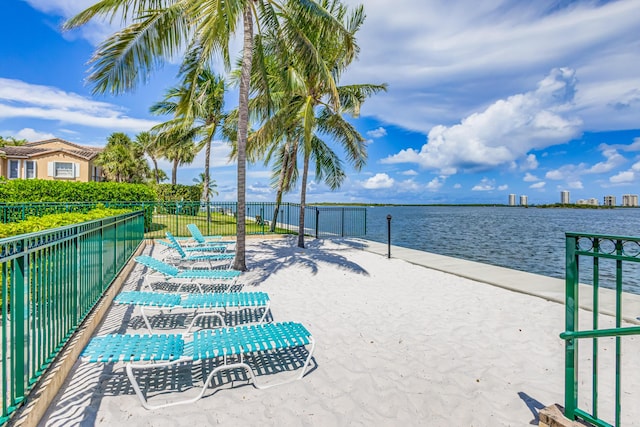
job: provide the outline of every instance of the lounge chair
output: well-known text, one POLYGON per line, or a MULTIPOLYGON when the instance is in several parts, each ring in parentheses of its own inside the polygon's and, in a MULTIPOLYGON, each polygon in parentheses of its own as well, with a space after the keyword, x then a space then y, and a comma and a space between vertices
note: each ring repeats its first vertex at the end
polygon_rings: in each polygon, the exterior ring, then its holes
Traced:
MULTIPOLYGON (((235 283, 242 272, 235 270, 202 270, 198 269, 190 270, 180 270, 176 267, 146 255, 141 255, 134 258, 136 262, 156 272, 147 274, 143 283, 152 291, 154 290, 149 281, 153 279, 168 280, 185 279, 196 285, 201 294, 203 292, 202 285, 195 280, 205 280, 211 283, 219 283, 223 281, 231 281, 231 286, 235 283)), ((178 282, 177 292, 179 292, 185 283, 178 282)))
POLYGON ((200 245, 215 244, 232 244, 236 241, 222 241, 223 236, 220 235, 204 236, 196 224, 187 224, 187 228, 191 234, 195 242, 200 245))
POLYGON ((270 300, 268 294, 261 292, 247 292, 213 293, 194 294, 183 296, 172 293, 129 291, 119 293, 114 300, 115 303, 139 306, 145 325, 151 334, 153 331, 147 316, 145 309, 161 310, 186 309, 196 310, 196 314, 190 324, 186 333, 190 333, 197 320, 206 317, 214 317, 220 320, 222 326, 226 326, 224 318, 219 314, 221 310, 225 312, 230 308, 253 308, 257 309, 264 308, 264 312, 257 323, 262 323, 266 317, 270 306, 270 300), (200 310, 208 310, 203 312, 197 312, 200 310))
POLYGON ((180 244, 170 232, 166 232, 166 236, 173 249, 180 255, 167 258, 166 260, 173 263, 185 261, 188 262, 198 262, 209 261, 210 263, 214 261, 226 261, 226 268, 230 268, 235 255, 232 253, 223 253, 226 251, 227 247, 223 245, 213 246, 204 246, 200 248, 183 248, 180 244), (219 252, 214 254, 208 252, 210 251, 219 252), (187 254, 186 249, 190 250, 190 254, 187 254))
POLYGON ((221 371, 228 370, 245 369, 255 388, 263 389, 301 379, 304 375, 311 360, 315 345, 314 339, 304 326, 298 323, 286 322, 234 327, 199 331, 188 337, 170 334, 162 335, 109 335, 96 337, 91 340, 80 356, 83 361, 95 363, 105 363, 126 362, 125 371, 143 407, 147 409, 153 409, 191 403, 202 398, 213 378, 221 371), (219 359, 222 364, 211 371, 204 382, 202 390, 196 397, 154 406, 149 403, 134 375, 134 370, 142 370, 166 367, 185 362, 203 361, 208 359, 219 359), (276 351, 282 351, 310 345, 305 361, 288 352, 286 360, 282 365, 289 366, 296 362, 302 363, 298 373, 276 383, 263 384, 259 383, 253 370, 244 360, 244 355, 270 352, 269 357, 277 358, 276 351))

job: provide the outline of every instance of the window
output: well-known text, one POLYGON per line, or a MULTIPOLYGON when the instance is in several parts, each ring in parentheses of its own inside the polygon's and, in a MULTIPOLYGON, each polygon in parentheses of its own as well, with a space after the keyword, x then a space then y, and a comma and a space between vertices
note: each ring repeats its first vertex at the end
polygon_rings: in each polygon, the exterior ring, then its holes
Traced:
POLYGON ((75 178, 74 168, 74 164, 65 162, 55 162, 54 173, 55 178, 75 178))
POLYGON ((9 179, 15 179, 19 178, 20 161, 18 160, 9 160, 9 179))
POLYGON ((25 164, 25 178, 28 179, 32 179, 36 178, 36 165, 35 161, 26 161, 25 164))

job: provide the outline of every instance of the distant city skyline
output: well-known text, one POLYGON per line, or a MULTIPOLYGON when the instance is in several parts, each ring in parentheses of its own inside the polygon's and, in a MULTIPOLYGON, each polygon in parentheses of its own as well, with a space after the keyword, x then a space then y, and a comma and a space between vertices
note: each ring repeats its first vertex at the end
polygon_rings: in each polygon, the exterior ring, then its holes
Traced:
MULTIPOLYGON (((631 207, 638 206, 638 195, 634 194, 623 194, 620 199, 620 204, 616 203, 618 199, 616 195, 607 194, 601 198, 593 197, 577 199, 574 204, 584 204, 597 206, 601 204, 604 206, 622 206, 631 207)), ((562 190, 560 193, 560 204, 571 204, 571 192, 568 190, 562 190)), ((516 193, 510 193, 508 196, 508 206, 516 206, 516 193)), ((527 195, 519 195, 519 205, 524 206, 529 205, 529 199, 527 195)), ((534 200, 531 204, 548 204, 546 203, 538 203, 534 200)))

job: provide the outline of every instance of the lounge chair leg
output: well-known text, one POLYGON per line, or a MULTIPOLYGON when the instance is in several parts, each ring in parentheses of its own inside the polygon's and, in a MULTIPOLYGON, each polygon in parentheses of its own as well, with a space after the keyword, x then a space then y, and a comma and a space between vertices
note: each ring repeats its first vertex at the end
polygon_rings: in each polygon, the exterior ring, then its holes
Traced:
POLYGON ((196 322, 199 318, 210 317, 218 318, 219 319, 221 323, 221 327, 225 327, 226 325, 224 318, 218 313, 208 312, 210 313, 200 313, 195 315, 186 332, 188 334, 192 333, 191 331, 196 322))

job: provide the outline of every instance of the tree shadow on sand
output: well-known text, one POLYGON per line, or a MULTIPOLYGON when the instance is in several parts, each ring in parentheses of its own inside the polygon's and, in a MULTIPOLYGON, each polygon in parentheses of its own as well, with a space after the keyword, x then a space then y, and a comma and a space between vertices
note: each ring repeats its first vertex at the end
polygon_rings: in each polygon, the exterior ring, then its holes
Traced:
POLYGON ((304 249, 297 247, 294 239, 283 239, 276 241, 264 241, 258 244, 256 249, 247 248, 246 254, 251 272, 251 284, 255 286, 272 274, 284 269, 294 266, 301 266, 310 271, 313 275, 317 274, 322 264, 329 264, 336 268, 349 271, 357 274, 370 275, 363 267, 347 258, 343 252, 351 252, 351 246, 342 247, 333 245, 326 248, 326 242, 318 239, 307 242, 304 249))

